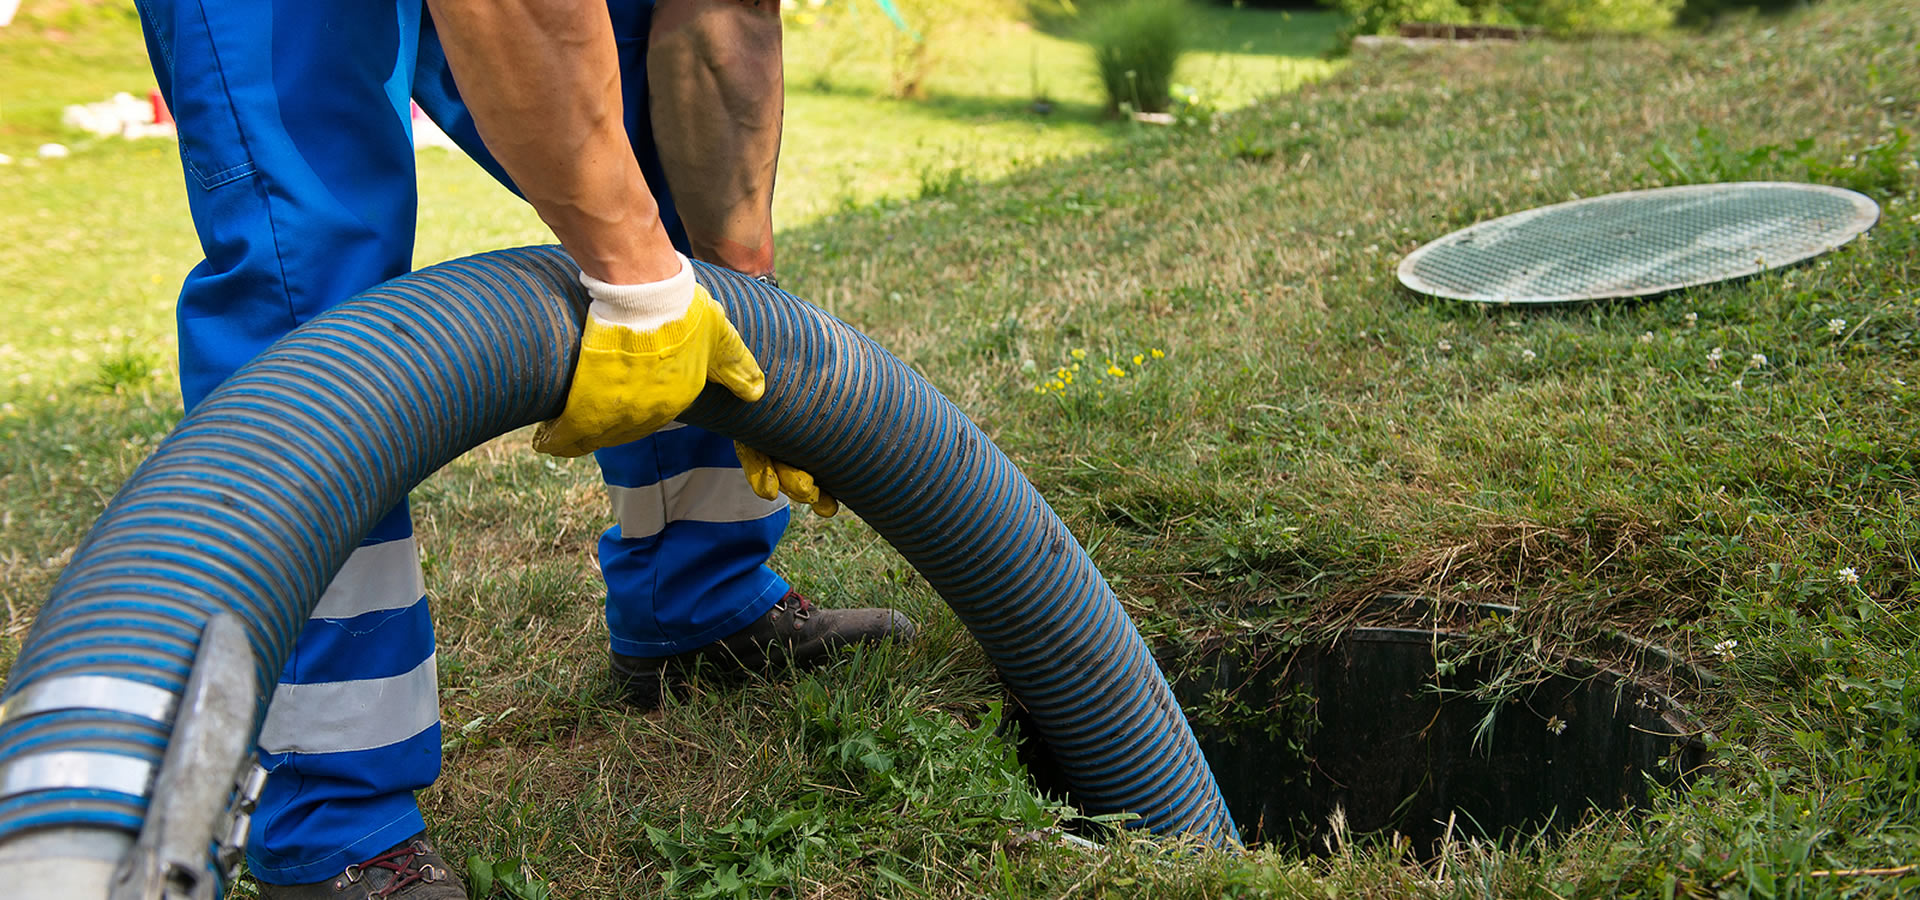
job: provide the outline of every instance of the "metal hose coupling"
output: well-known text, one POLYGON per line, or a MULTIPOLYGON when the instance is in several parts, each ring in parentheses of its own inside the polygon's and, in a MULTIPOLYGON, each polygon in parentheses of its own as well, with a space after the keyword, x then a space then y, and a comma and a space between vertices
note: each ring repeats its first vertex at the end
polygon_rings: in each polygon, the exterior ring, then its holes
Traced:
POLYGON ((202 631, 197 653, 182 696, 143 682, 103 674, 48 678, 0 703, 0 731, 33 718, 75 710, 108 710, 168 727, 168 747, 158 767, 123 755, 57 748, 15 758, 0 768, 0 800, 27 793, 50 790, 108 791, 144 797, 149 805, 143 826, 130 848, 112 832, 72 829, 75 840, 62 842, 60 828, 25 844, 49 851, 37 858, 7 860, 14 866, 58 868, 59 882, 73 887, 73 896, 128 900, 216 900, 237 871, 254 807, 267 776, 253 760, 253 726, 261 708, 255 676, 256 659, 238 615, 225 611, 210 618, 202 631))

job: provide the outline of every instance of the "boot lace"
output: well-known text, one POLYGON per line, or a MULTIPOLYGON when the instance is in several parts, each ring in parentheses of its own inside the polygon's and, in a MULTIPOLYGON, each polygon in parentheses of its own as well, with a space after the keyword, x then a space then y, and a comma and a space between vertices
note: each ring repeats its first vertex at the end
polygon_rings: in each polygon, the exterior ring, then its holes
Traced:
POLYGON ((348 866, 345 874, 349 882, 359 882, 370 869, 384 869, 393 873, 393 878, 386 886, 369 893, 373 897, 390 897, 407 887, 419 883, 433 883, 445 875, 438 867, 430 863, 419 863, 418 859, 431 851, 423 841, 415 840, 358 864, 348 866))
POLYGON ((814 607, 809 600, 796 591, 790 591, 775 604, 778 609, 789 613, 793 621, 797 624, 809 618, 814 607))

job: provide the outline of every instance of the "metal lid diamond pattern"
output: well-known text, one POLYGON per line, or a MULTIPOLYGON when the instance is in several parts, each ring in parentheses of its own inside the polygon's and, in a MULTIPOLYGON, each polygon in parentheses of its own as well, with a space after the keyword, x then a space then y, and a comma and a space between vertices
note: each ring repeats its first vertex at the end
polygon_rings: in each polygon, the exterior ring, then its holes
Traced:
POLYGON ((1877 223, 1880 208, 1863 194, 1828 186, 1773 181, 1679 186, 1611 194, 1533 209, 1479 223, 1424 245, 1404 259, 1397 270, 1402 284, 1422 294, 1476 302, 1541 304, 1645 296, 1745 276, 1799 262, 1842 246, 1877 223))

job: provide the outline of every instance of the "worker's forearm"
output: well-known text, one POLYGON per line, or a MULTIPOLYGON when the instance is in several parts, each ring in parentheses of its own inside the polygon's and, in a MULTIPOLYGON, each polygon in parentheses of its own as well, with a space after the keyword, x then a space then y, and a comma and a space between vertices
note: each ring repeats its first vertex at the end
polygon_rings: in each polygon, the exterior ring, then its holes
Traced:
POLYGON ((694 256, 752 275, 768 274, 774 266, 771 202, 783 115, 782 39, 778 0, 657 0, 648 51, 648 74, 654 136, 694 256))
POLYGON ((623 127, 619 64, 604 0, 427 0, 452 73, 485 144, 586 274, 616 285, 658 281, 675 275, 680 269, 623 127))

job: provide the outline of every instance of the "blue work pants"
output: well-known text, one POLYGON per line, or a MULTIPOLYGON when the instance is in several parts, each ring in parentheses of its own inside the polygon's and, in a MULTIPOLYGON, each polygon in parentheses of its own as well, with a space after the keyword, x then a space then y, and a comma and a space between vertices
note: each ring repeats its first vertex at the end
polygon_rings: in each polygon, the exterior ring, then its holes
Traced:
MULTIPOLYGON (((411 97, 491 173, 512 185, 480 144, 420 0, 138 0, 153 68, 177 122, 189 205, 205 258, 188 273, 177 304, 181 381, 189 409, 250 359, 301 322, 411 267, 417 199, 409 101, 411 97)), ((438 777, 441 753, 433 631, 408 512, 403 503, 379 524, 326 591, 284 669, 260 738, 260 757, 272 772, 247 852, 251 872, 262 881, 286 885, 322 881, 423 829, 413 793, 438 777)), ((736 631, 764 613, 787 591, 787 584, 763 564, 788 522, 785 503, 760 500, 747 487, 727 439, 693 427, 673 427, 647 439, 597 453, 618 520, 599 543, 613 650, 654 657, 695 648, 736 631)), ((652 143, 643 63, 651 0, 609 0, 620 48, 628 130, 674 241, 685 253, 686 242, 652 143)))

